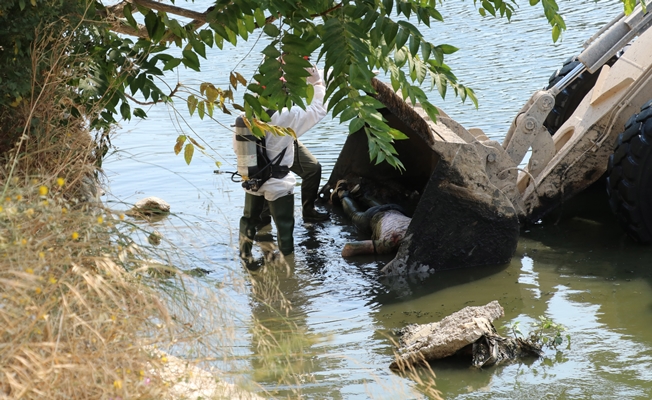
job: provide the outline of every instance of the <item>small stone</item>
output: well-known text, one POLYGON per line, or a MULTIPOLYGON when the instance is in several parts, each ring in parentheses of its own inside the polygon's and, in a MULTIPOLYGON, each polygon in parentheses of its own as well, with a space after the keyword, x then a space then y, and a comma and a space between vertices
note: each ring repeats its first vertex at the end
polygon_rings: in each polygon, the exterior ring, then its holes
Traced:
POLYGON ((153 231, 148 237, 148 241, 150 244, 155 246, 160 244, 161 243, 162 235, 160 232, 156 231, 153 231))
POLYGON ((140 200, 136 202, 131 211, 134 213, 136 213, 148 216, 158 214, 165 214, 170 212, 170 205, 164 200, 157 197, 152 196, 140 200))

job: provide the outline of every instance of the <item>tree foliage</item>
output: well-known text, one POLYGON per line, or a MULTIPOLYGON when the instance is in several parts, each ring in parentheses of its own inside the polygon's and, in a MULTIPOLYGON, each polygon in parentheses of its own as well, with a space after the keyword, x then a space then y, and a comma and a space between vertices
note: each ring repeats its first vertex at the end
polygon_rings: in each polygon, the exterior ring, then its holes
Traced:
MULTIPOLYGON (((32 83, 38 72, 26 67, 33 41, 41 28, 66 24, 61 34, 71 38, 67 56, 71 57, 71 68, 87 70, 86 78, 66 82, 76 90, 78 104, 97 103, 102 110, 91 118, 92 128, 105 128, 116 122, 116 118, 146 117, 143 108, 131 108, 136 94, 141 99, 138 104, 165 102, 179 96, 179 87, 169 88, 160 79, 166 71, 184 68, 200 71, 208 51, 247 40, 258 30, 268 41, 261 55, 261 62, 254 76, 246 77, 236 71, 229 71, 230 85, 219 88, 207 82, 184 99, 188 104, 189 112, 211 117, 216 110, 228 114, 236 110, 245 112, 255 133, 260 134, 268 127, 269 117, 263 110, 295 106, 304 108, 313 96, 312 87, 306 84, 308 60, 322 62, 325 67, 328 105, 332 115, 349 124, 350 133, 364 128, 368 137, 371 158, 401 168, 392 142, 405 136, 388 126, 379 112, 380 103, 372 96, 374 91, 370 83, 376 69, 389 74, 392 88, 414 103, 419 102, 432 119, 436 119, 437 111, 420 86, 427 83, 443 97, 450 91, 462 99, 477 103, 473 91, 460 83, 445 62, 445 57, 458 49, 447 44, 433 44, 424 38, 421 30, 443 20, 436 0, 317 0, 306 2, 287 0, 215 0, 203 13, 181 7, 172 0, 168 3, 149 0, 125 0, 112 6, 101 0, 4 0, 0 6, 0 107, 12 107, 32 94, 32 83), (83 63, 75 64, 75 56, 82 53, 86 55, 83 63)), ((516 2, 500 0, 473 0, 480 14, 510 19, 516 11, 516 2)), ((566 27, 555 0, 530 0, 531 5, 541 5, 552 28, 552 37, 555 42, 566 27)), ((626 10, 632 10, 637 0, 623 0, 626 10)), ((192 157, 192 149, 184 152, 187 160, 192 157)), ((72 103, 70 113, 78 111, 72 103)))

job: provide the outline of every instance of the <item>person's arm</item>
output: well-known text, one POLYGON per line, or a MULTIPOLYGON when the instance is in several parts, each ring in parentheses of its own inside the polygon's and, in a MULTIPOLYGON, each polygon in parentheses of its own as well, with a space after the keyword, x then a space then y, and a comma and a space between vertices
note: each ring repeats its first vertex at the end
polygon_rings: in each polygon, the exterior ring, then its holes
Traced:
POLYGON ((297 106, 293 107, 289 110, 285 108, 280 112, 274 113, 271 118, 271 123, 278 126, 292 128, 296 134, 298 138, 319 122, 326 114, 326 108, 324 104, 325 88, 318 72, 315 67, 313 74, 306 80, 314 86, 314 95, 311 104, 304 110, 297 106))

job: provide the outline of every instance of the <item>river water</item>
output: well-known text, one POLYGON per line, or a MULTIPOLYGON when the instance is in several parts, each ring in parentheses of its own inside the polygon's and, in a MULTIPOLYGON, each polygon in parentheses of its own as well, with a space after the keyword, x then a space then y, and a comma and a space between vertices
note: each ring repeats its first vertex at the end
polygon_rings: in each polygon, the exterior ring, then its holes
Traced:
MULTIPOLYGON (((301 395, 310 399, 404 399, 425 397, 414 380, 393 374, 388 368, 393 352, 392 331, 407 324, 432 322, 469 305, 482 305, 497 299, 505 309, 506 316, 495 324, 499 327, 519 322, 523 331, 542 314, 567 327, 572 342, 547 351, 541 359, 476 370, 456 362, 433 363, 436 387, 446 399, 647 399, 652 397, 652 287, 652 250, 634 245, 622 233, 606 208, 565 207, 556 219, 523 232, 515 255, 510 265, 439 273, 423 281, 388 280, 378 275, 387 258, 342 259, 339 254, 344 243, 357 237, 355 231, 335 209, 329 222, 321 224, 304 224, 296 207, 296 268, 291 272, 268 270, 292 306, 286 320, 295 324, 292 332, 253 293, 252 284, 236 258, 237 229, 243 205, 244 191, 225 174, 214 174, 216 160, 224 171, 235 171, 235 157, 231 149, 231 117, 218 115, 218 122, 188 116, 183 103, 177 100, 180 114, 165 106, 150 107, 147 120, 124 123, 113 140, 115 148, 103 165, 108 179, 107 204, 117 209, 126 209, 130 203, 147 196, 158 196, 171 203, 173 215, 143 229, 156 230, 183 252, 187 268, 201 267, 211 272, 201 279, 215 284, 230 295, 236 333, 231 351, 238 360, 228 372, 247 378, 276 397, 287 397, 291 385, 279 384, 273 365, 264 362, 258 335, 249 327, 254 316, 277 337, 285 337, 305 356, 303 362, 292 359, 292 376, 302 381, 301 395), (206 143, 206 154, 197 153, 189 166, 173 152, 175 138, 184 132, 206 143), (245 284, 239 289, 232 282, 233 275, 245 284)), ((441 12, 447 20, 423 31, 430 41, 458 46, 461 50, 447 59, 460 80, 475 90, 481 106, 477 110, 451 96, 442 102, 434 91, 429 97, 465 127, 479 126, 492 138, 502 139, 514 115, 534 91, 543 87, 551 74, 568 57, 578 53, 583 41, 622 9, 616 0, 560 2, 569 29, 558 44, 552 44, 550 30, 539 7, 531 8, 524 2, 510 23, 478 16, 472 1, 442 4, 441 12)), ((242 59, 252 45, 255 53, 265 44, 251 42, 213 52, 204 63, 202 75, 183 70, 168 79, 196 87, 204 80, 224 88, 228 83, 228 71, 235 67, 247 77, 260 61, 254 56, 242 59)), ((325 167, 322 178, 325 183, 349 130, 328 118, 301 139, 325 167)), ((192 5, 200 11, 206 7, 199 0, 192 5)))

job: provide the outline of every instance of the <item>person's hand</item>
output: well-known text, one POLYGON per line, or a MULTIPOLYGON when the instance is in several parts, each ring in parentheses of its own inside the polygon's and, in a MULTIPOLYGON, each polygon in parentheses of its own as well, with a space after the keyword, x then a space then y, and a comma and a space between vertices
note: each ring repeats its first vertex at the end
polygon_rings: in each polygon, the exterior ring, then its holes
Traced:
POLYGON ((307 83, 308 83, 314 86, 318 85, 322 85, 323 87, 323 81, 321 77, 321 75, 318 69, 314 66, 311 67, 306 69, 310 74, 311 75, 306 78, 307 83))

